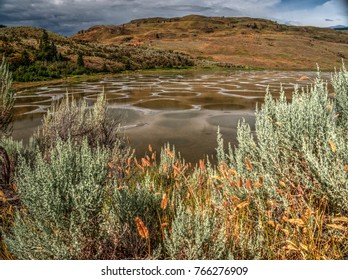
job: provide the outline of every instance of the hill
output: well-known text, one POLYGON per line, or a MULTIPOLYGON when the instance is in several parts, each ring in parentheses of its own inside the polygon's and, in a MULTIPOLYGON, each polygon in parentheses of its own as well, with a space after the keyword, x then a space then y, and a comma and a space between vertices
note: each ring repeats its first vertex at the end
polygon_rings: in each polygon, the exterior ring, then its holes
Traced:
POLYGON ((324 69, 332 69, 334 63, 340 64, 342 59, 348 59, 348 32, 344 30, 335 30, 327 28, 289 26, 265 19, 244 18, 210 17, 192 15, 184 17, 168 18, 157 17, 134 20, 119 26, 95 26, 79 32, 71 37, 76 42, 96 42, 105 44, 136 45, 141 45, 156 49, 174 50, 187 53, 195 57, 202 57, 219 62, 226 62, 231 64, 278 69, 313 69, 317 63, 324 69))
POLYGON ((337 30, 348 30, 348 27, 343 25, 337 25, 335 26, 330 26, 329 28, 337 30))
POLYGON ((14 73, 14 79, 18 81, 30 81, 45 80, 65 77, 71 75, 100 72, 120 72, 124 70, 148 69, 157 68, 178 68, 190 66, 194 65, 194 60, 188 55, 166 50, 153 49, 146 46, 117 45, 113 44, 106 45, 95 42, 78 41, 35 27, 2 27, 0 30, 0 57, 4 56, 9 59, 11 69, 14 73))

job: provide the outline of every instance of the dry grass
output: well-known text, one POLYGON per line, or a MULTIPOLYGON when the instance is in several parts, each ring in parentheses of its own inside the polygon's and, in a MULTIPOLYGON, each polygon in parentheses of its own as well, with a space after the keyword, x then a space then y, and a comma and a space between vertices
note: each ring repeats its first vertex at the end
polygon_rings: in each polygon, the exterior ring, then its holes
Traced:
POLYGON ((124 25, 130 39, 127 43, 123 40, 125 36, 119 33, 120 26, 97 26, 74 36, 71 38, 93 42, 97 41, 109 44, 127 44, 148 45, 154 48, 172 50, 184 52, 196 57, 208 57, 219 62, 226 62, 239 65, 277 69, 313 69, 318 62, 323 70, 331 70, 333 61, 339 68, 342 59, 348 59, 348 32, 312 27, 301 27, 281 25, 269 20, 246 18, 214 18, 195 16, 189 16, 181 18, 168 19, 158 18, 136 20, 124 25))
POLYGON ((13 207, 12 205, 8 203, 3 192, 1 190, 0 193, 0 226, 2 230, 1 232, 0 230, 0 260, 9 260, 14 259, 14 258, 8 250, 5 245, 2 238, 3 231, 5 231, 9 229, 12 225, 14 216, 14 212, 13 207))
MULTIPOLYGON (((147 227, 143 219, 137 216, 133 221, 134 232, 130 232, 114 238, 112 243, 103 244, 110 249, 105 248, 105 256, 101 255, 100 258, 134 259, 145 258, 154 258, 153 253, 171 231, 172 223, 179 206, 187 209, 193 213, 207 213, 219 219, 224 231, 224 240, 227 250, 233 253, 234 258, 241 259, 312 259, 316 260, 341 259, 347 256, 348 250, 348 217, 338 216, 328 211, 326 199, 314 200, 304 185, 295 185, 291 182, 279 182, 279 193, 288 203, 289 207, 285 210, 278 207, 277 203, 271 199, 260 200, 257 190, 264 188, 262 175, 257 181, 253 181, 249 178, 241 178, 234 169, 227 169, 224 163, 216 167, 216 174, 211 176, 211 168, 203 159, 193 168, 191 164, 182 162, 174 151, 166 148, 162 161, 158 163, 156 154, 149 145, 149 152, 144 158, 138 159, 130 157, 125 164, 119 164, 117 160, 109 162, 108 182, 112 184, 114 179, 118 180, 118 189, 122 190, 125 185, 131 186, 149 179, 153 186, 152 192, 160 198, 158 205, 153 205, 157 213, 157 221, 151 220, 151 228, 147 227), (129 237, 139 235, 137 252, 121 251, 128 246, 133 249, 135 240, 129 237), (263 247, 256 245, 262 241, 263 247)), ((10 228, 13 216, 13 208, 3 199, 1 221, 3 229, 10 228)), ((0 246, 0 258, 5 259, 13 258, 1 241, 0 246)), ((252 163, 246 157, 245 162, 247 170, 252 171, 252 163)), ((160 258, 166 257, 162 254, 160 258)), ((128 231, 133 227, 129 226, 128 231)))
MULTIPOLYGON (((227 250, 233 253, 234 258, 243 259, 292 259, 315 260, 342 259, 347 256, 348 250, 348 217, 340 216, 329 211, 326 198, 314 199, 306 187, 289 182, 280 181, 278 192, 288 205, 287 209, 281 209, 273 199, 260 199, 259 190, 264 188, 262 175, 257 181, 240 177, 234 169, 227 170, 226 165, 217 166, 215 175, 211 175, 211 168, 202 159, 194 168, 188 163, 183 163, 173 151, 166 149, 165 154, 166 160, 156 164, 156 153, 150 151, 146 157, 139 159, 129 160, 127 166, 113 167, 126 175, 120 185, 131 185, 149 178, 153 185, 153 191, 162 197, 161 203, 154 206, 159 214, 157 223, 161 225, 161 231, 171 232, 171 225, 178 207, 183 207, 194 213, 207 213, 219 219, 224 231, 224 238, 227 250), (168 214, 163 214, 168 206, 168 214)), ((144 231, 145 225, 137 219, 138 233, 142 238, 148 240, 144 231)), ((251 172, 253 167, 248 158, 245 159, 246 168, 251 172)))

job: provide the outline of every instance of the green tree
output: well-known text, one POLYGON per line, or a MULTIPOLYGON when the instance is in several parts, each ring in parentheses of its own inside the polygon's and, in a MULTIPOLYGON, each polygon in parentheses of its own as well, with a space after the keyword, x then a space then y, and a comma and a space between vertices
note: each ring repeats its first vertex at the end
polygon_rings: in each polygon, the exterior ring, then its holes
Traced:
POLYGON ((84 55, 80 52, 78 55, 77 62, 78 66, 80 67, 84 67, 85 66, 83 56, 84 55))
POLYGON ((21 54, 21 56, 20 65, 25 66, 29 66, 31 63, 30 56, 29 58, 29 54, 25 49, 21 54))
POLYGON ((57 48, 52 40, 49 51, 49 58, 52 60, 58 60, 58 53, 57 48))
POLYGON ((43 30, 43 32, 42 36, 40 40, 39 51, 37 57, 38 60, 49 62, 59 60, 60 57, 58 53, 57 48, 52 40, 52 42, 50 42, 48 34, 46 30, 43 30))

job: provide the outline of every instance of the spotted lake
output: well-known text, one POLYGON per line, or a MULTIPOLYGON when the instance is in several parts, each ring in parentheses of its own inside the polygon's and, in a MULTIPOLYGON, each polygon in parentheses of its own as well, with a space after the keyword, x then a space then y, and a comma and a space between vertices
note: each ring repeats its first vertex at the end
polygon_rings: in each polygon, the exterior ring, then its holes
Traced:
MULTIPOLYGON (((105 78, 96 82, 84 82, 73 84, 52 85, 28 89, 16 93, 14 138, 27 141, 37 127, 41 124, 43 116, 53 102, 62 98, 68 93, 79 99, 84 98, 89 104, 93 104, 99 94, 104 91, 108 100, 111 116, 120 119, 122 132, 126 134, 139 157, 144 154, 149 144, 155 149, 159 150, 166 142, 172 143, 185 159, 194 162, 206 155, 211 155, 215 153, 217 129, 219 125, 225 140, 235 144, 237 121, 243 118, 254 127, 256 103, 262 103, 268 85, 274 97, 279 95, 280 84, 282 84, 286 94, 290 97, 295 85, 304 86, 310 83, 309 79, 299 79, 305 75, 312 80, 317 74, 313 72, 280 72, 266 71, 244 72, 236 72, 206 73, 192 72, 179 75, 177 73, 151 74, 134 74, 127 76, 123 75, 105 78)), ((324 74, 323 78, 328 78, 329 74, 324 74)))

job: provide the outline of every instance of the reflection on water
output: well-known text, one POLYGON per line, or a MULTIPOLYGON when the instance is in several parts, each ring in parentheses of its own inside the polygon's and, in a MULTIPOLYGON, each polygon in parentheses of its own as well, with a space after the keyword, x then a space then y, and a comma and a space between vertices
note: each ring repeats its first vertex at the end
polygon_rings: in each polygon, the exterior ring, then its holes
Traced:
MULTIPOLYGON (((52 102, 63 98, 68 93, 78 99, 84 98, 89 104, 93 103, 101 92, 105 92, 110 108, 110 117, 121 118, 121 123, 124 133, 129 137, 139 156, 144 154, 149 143, 158 151, 167 141, 175 145, 186 160, 196 161, 206 155, 215 154, 217 126, 219 126, 226 140, 235 144, 236 128, 239 120, 243 118, 254 127, 254 112, 256 103, 262 103, 267 86, 274 96, 279 96, 280 83, 289 98, 296 83, 300 86, 308 84, 309 80, 299 80, 301 76, 315 77, 316 73, 310 72, 288 72, 256 71, 254 72, 236 72, 207 74, 197 73, 149 75, 116 76, 112 78, 106 78, 97 82, 84 82, 77 84, 64 84, 28 89, 17 93, 15 112, 14 138, 27 140, 35 129, 40 125, 43 115, 52 102)), ((328 74, 324 74, 323 78, 328 78, 328 74)))

